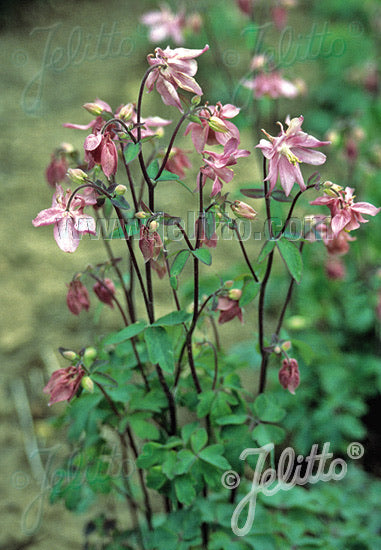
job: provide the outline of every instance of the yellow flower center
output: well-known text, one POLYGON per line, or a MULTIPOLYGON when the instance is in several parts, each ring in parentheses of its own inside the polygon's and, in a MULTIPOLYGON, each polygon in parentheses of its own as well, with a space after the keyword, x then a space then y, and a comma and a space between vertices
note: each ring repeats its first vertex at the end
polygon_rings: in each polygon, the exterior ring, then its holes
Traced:
POLYGON ((289 147, 284 143, 279 147, 278 152, 286 157, 290 163, 296 166, 296 164, 301 162, 297 157, 296 155, 292 153, 289 147))

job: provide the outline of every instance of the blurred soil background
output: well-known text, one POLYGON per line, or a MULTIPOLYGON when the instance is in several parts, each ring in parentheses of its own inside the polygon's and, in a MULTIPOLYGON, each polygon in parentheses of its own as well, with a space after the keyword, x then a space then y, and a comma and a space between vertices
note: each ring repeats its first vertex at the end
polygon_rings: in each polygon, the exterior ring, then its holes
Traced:
MULTIPOLYGON (((59 346, 76 350, 93 343, 97 335, 121 328, 118 317, 112 311, 99 307, 92 298, 92 310, 75 317, 66 308, 66 285, 77 271, 106 259, 103 242, 85 236, 75 254, 64 254, 54 242, 52 226, 34 229, 31 222, 39 211, 50 206, 52 193, 45 180, 44 172, 54 148, 67 141, 81 151, 86 132, 61 127, 64 122, 88 123, 92 117, 80 106, 99 97, 114 107, 136 100, 139 84, 146 67, 146 55, 155 49, 147 40, 147 30, 138 19, 143 13, 159 6, 158 2, 42 1, 2 2, 0 21, 1 121, 1 204, 0 233, 2 242, 0 272, 1 306, 1 376, 0 487, 1 495, 0 550, 28 548, 43 550, 57 549, 80 548, 83 541, 82 529, 86 515, 78 517, 66 511, 61 503, 49 507, 48 498, 49 479, 44 479, 41 464, 34 450, 39 449, 44 466, 52 448, 64 455, 66 450, 48 420, 50 412, 42 389, 52 371, 66 365, 56 352, 59 346), (71 52, 77 47, 81 52, 74 58, 71 52)), ((226 42, 222 40, 221 58, 233 81, 238 81, 247 69, 251 57, 225 28, 227 16, 216 1, 200 0, 192 5, 192 11, 198 11, 210 21, 209 9, 213 8, 214 17, 221 17, 221 33, 226 32, 226 42)), ((221 87, 208 83, 211 68, 219 61, 208 52, 209 60, 203 68, 204 57, 199 59, 198 80, 210 102, 232 102, 224 75, 216 77, 221 87)), ((174 195, 172 184, 166 183, 158 199, 158 207, 173 214, 185 216, 192 207, 188 193, 181 186, 174 195)), ((255 152, 237 168, 231 196, 238 199, 238 188, 260 180, 260 154, 255 152)), ((237 320, 222 329, 222 336, 226 347, 247 339, 256 327, 252 309, 248 308, 246 323, 241 327, 237 320)), ((208 277, 217 281, 227 268, 234 276, 234 262, 240 258, 238 248, 220 248, 208 277)), ((144 97, 143 116, 155 114, 177 121, 178 112, 163 105, 157 93, 144 97)), ((307 130, 321 138, 330 127, 329 110, 315 108, 307 130)), ((289 113, 293 116, 302 114, 305 98, 295 104, 287 100, 279 101, 278 108, 280 121, 289 113)), ((312 91, 319 78, 319 66, 312 60, 299 70, 312 91)), ((295 34, 313 21, 305 8, 292 13, 290 22, 295 34)), ((243 128, 241 147, 252 150, 260 137, 259 124, 257 129, 243 128)), ((164 280, 157 284, 159 314, 171 298, 168 281, 164 280)), ((199 35, 189 36, 186 47, 198 48, 211 41, 203 29, 199 35)), ((232 26, 246 23, 232 1, 227 10, 232 26)), ((284 292, 286 282, 272 291, 269 303, 277 313, 277 296, 284 292)), ((364 254, 373 265, 378 259, 375 246, 356 255, 364 254)), ((195 164, 186 182, 193 188, 199 160, 192 154, 195 164)), ((342 159, 334 165, 335 173, 345 174, 347 168, 342 159)), ((245 373, 247 383, 254 391, 256 375, 245 373)), ((115 254, 125 258, 123 243, 116 243, 115 254)), ((191 151, 191 141, 181 138, 178 144, 191 151)), ((248 249, 258 250, 260 244, 251 242, 248 249)), ((328 161, 323 171, 328 174, 333 161, 328 161)), ((104 509, 112 505, 105 500, 104 509)))

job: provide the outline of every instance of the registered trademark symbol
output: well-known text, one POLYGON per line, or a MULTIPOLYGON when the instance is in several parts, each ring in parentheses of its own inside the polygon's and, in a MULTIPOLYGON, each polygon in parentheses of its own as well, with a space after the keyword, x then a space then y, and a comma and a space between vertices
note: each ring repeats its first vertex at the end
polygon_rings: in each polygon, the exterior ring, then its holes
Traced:
POLYGON ((347 454, 350 458, 355 460, 359 459, 363 456, 365 451, 363 446, 361 443, 357 442, 353 442, 348 445, 347 450, 347 454))

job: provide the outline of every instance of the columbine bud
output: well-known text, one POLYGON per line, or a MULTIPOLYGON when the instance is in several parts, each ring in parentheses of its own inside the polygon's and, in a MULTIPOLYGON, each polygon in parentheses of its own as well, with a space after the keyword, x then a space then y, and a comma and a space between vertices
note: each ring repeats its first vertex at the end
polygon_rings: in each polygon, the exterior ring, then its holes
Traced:
POLYGON ((81 384, 83 388, 91 393, 93 393, 94 389, 94 383, 90 377, 88 376, 84 376, 81 381, 81 384))
POLYGON ((85 103, 83 106, 89 113, 95 116, 100 116, 104 110, 102 106, 96 103, 85 103))
POLYGON ((196 106, 200 104, 201 100, 201 97, 197 95, 196 95, 194 96, 193 96, 191 100, 191 104, 196 106))
POLYGON ((279 380, 282 386, 286 389, 292 394, 295 394, 295 389, 299 386, 300 382, 300 376, 299 372, 298 363, 295 359, 291 358, 292 359, 284 359, 281 368, 279 372, 279 380))
POLYGON ((65 142, 62 142, 59 147, 57 151, 62 152, 66 154, 71 154, 75 152, 75 149, 73 145, 69 143, 65 142))
POLYGON ((65 359, 67 359, 72 362, 77 359, 77 355, 74 351, 70 350, 64 350, 66 351, 62 351, 61 354, 65 359))
POLYGON ((96 358, 97 356, 97 350, 93 347, 89 347, 85 349, 83 356, 83 362, 86 367, 90 367, 96 358))
POLYGON ((75 169, 69 168, 67 172, 68 175, 71 180, 76 184, 80 184, 84 183, 87 177, 87 174, 82 170, 78 168, 75 169))
POLYGON ((110 278, 106 278, 101 282, 97 281, 92 288, 100 301, 108 305, 112 308, 114 307, 113 300, 114 295, 116 290, 114 284, 110 278))
POLYGON ((234 282, 233 280, 229 280, 224 283, 224 287, 228 289, 231 288, 232 288, 233 284, 234 286, 234 282))
POLYGON ((90 306, 90 301, 89 294, 86 288, 78 278, 68 285, 68 291, 66 300, 69 309, 73 314, 78 315, 84 308, 87 312, 90 306))
POLYGON ((257 213, 252 207, 245 203, 237 200, 232 205, 231 203, 231 208, 237 217, 251 220, 255 219, 257 213))
POLYGON ((279 345, 276 345, 274 348, 274 353, 278 354, 278 356, 281 352, 281 349, 279 345))
POLYGON ((154 220, 150 222, 149 226, 149 230, 150 232, 154 232, 158 230, 157 229, 159 225, 159 223, 155 220, 154 220))
POLYGON ((125 121, 127 121, 131 119, 134 109, 134 107, 132 103, 131 103, 124 105, 120 110, 117 116, 125 121))
POLYGON ((223 120, 218 117, 214 116, 211 116, 208 121, 209 127, 213 130, 219 132, 225 133, 229 130, 223 120))
POLYGON ((282 349, 283 350, 287 352, 291 347, 291 343, 290 341, 286 341, 284 342, 283 342, 281 347, 282 349))
POLYGON ((120 195, 118 196, 124 195, 127 190, 126 186, 119 184, 115 189, 114 191, 116 195, 120 195))
POLYGON ((228 295, 230 299, 238 301, 241 298, 242 292, 240 289, 236 288, 233 288, 229 290, 228 295))
POLYGON ((148 215, 147 213, 143 211, 138 211, 140 212, 135 213, 135 218, 140 219, 145 219, 149 216, 148 215))

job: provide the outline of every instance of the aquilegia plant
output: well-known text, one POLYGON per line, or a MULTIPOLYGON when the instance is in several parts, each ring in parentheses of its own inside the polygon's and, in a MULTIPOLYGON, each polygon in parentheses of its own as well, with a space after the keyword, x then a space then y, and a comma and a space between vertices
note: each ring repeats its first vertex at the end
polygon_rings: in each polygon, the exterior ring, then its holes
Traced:
POLYGON ((124 104, 115 110, 99 99, 83 106, 95 117, 88 125, 64 124, 70 128, 90 132, 84 139, 84 160, 67 144, 55 153, 45 175, 55 190, 51 207, 41 211, 33 221, 34 226, 53 225, 55 241, 64 252, 75 252, 83 234, 101 235, 109 258, 74 275, 67 289, 67 306, 75 316, 88 311, 95 296, 120 317, 121 329, 77 351, 59 348, 69 365, 54 372, 43 391, 50 395, 49 406, 64 400, 70 402, 65 415, 76 452, 70 463, 70 475, 57 476, 51 495, 52 502, 62 498, 70 509, 83 510, 95 500, 97 493, 116 493, 128 506, 129 518, 106 525, 99 518, 88 525, 88 534, 95 531, 116 543, 109 548, 154 549, 227 548, 232 532, 226 519, 226 505, 232 514, 237 491, 229 492, 221 483, 221 475, 232 468, 243 475, 243 463, 238 458, 242 449, 270 443, 284 412, 265 394, 268 368, 279 370, 279 384, 294 395, 304 380, 290 341, 281 338, 282 326, 295 284, 302 280, 302 247, 326 245, 331 261, 348 252, 353 233, 365 220, 362 215, 374 215, 381 209, 356 199, 353 189, 327 181, 322 184, 316 172, 306 179, 305 167, 325 164, 328 142, 320 141, 302 130, 303 116, 286 119, 276 137, 266 132, 251 154, 263 157, 263 184, 241 190, 243 195, 264 205, 263 209, 229 197, 236 163, 250 163, 249 151, 240 147, 240 133, 234 121, 240 109, 233 105, 201 103, 202 89, 195 79, 198 58, 209 50, 207 45, 200 50, 159 48, 147 58, 149 66, 142 80, 137 102, 124 104), (237 373, 240 365, 225 354, 218 336, 218 324, 243 322, 253 313, 243 309, 257 299, 257 333, 252 334, 253 370, 259 382, 256 397, 244 388, 237 373), (234 236, 224 245, 238 248, 242 254, 242 273, 233 280, 219 273, 221 283, 205 294, 201 279, 207 279, 213 250, 223 235, 234 236), (277 256, 283 259, 288 287, 278 309, 278 320, 270 331, 265 330, 266 294, 277 256), (145 89, 158 92, 165 103, 181 113, 166 147, 161 146, 163 128, 172 122, 153 115, 143 119, 142 104, 145 89), (168 206, 168 184, 175 193, 180 184, 187 188, 196 213, 190 229, 168 206), (321 207, 297 237, 289 224, 301 195, 320 191, 320 196, 310 203, 321 207), (266 231, 257 257, 252 257, 240 231, 262 216, 266 231), (193 182, 184 183, 190 162, 186 152, 175 146, 176 136, 184 130, 199 159, 199 170, 193 182), (156 278, 168 280, 167 313, 158 319, 155 313, 156 278), (271 221, 274 199, 286 207, 283 225, 271 221), (183 278, 191 270, 193 304, 190 308, 183 278), (113 246, 122 242, 126 258, 115 257, 113 246), (121 468, 115 467, 115 447, 121 468), (70 180, 70 189, 63 187, 70 180))

